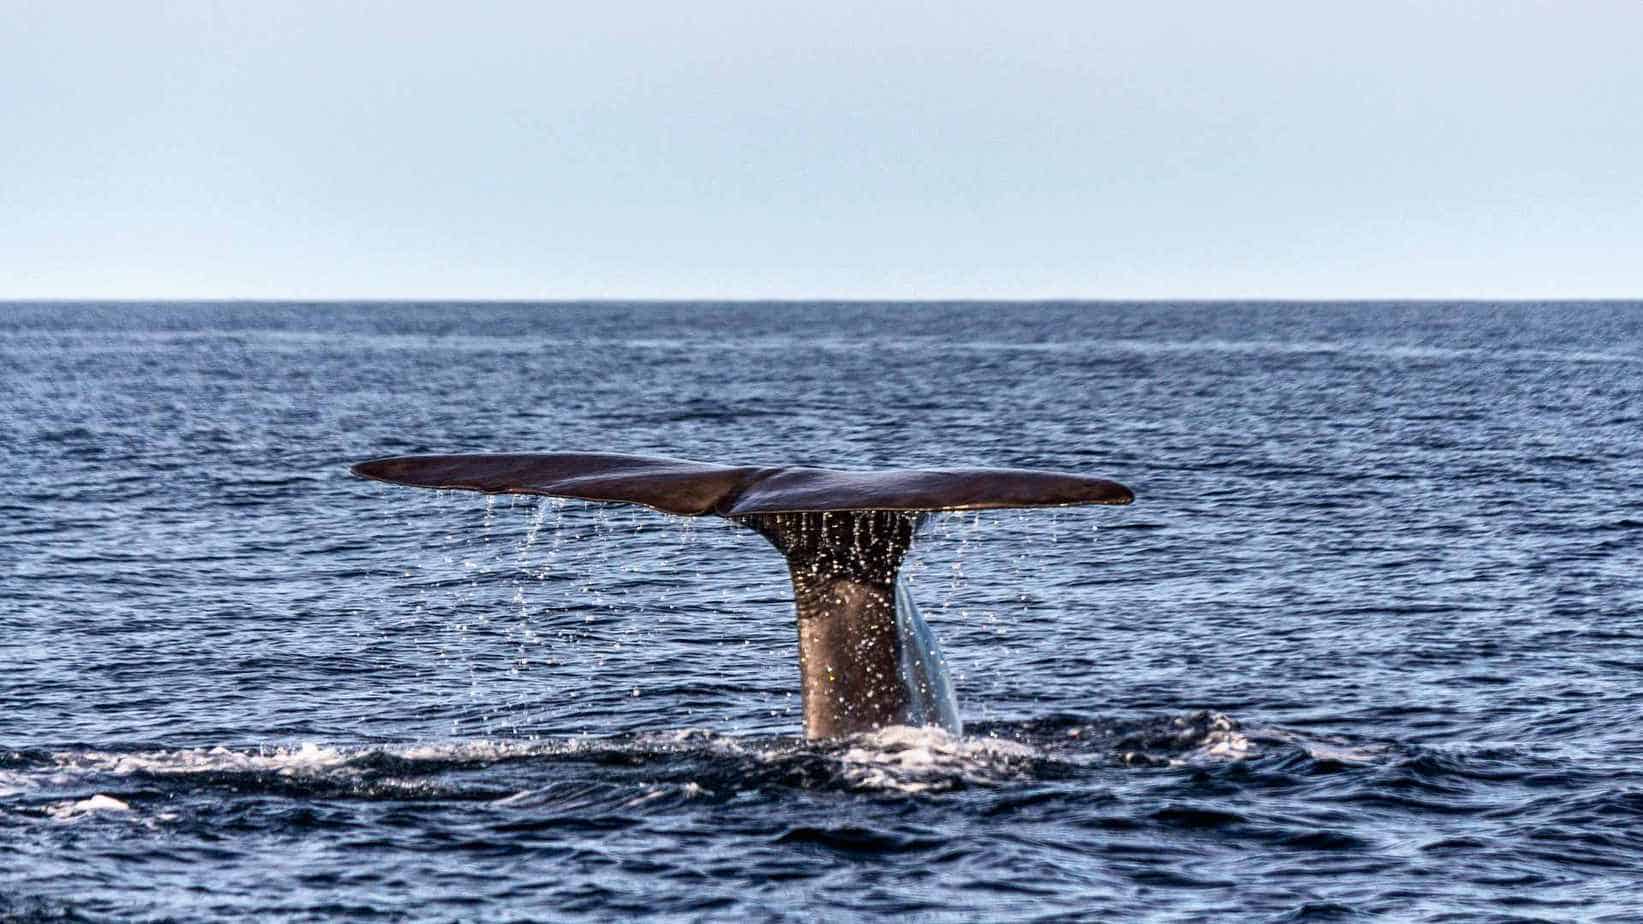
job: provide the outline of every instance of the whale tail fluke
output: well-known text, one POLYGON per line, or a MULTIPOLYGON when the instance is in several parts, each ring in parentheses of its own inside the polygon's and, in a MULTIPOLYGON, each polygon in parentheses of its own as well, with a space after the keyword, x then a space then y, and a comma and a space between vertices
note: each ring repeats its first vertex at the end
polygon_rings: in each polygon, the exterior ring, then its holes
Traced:
POLYGON ((808 737, 832 737, 899 724, 936 724, 955 734, 962 731, 950 679, 934 634, 921 617, 898 571, 925 514, 933 511, 1129 503, 1134 494, 1116 482, 1080 475, 1032 470, 966 468, 901 471, 843 471, 798 467, 721 466, 682 460, 599 453, 536 453, 406 456, 361 462, 350 469, 360 477, 420 487, 538 495, 641 504, 668 513, 691 516, 711 514, 730 519, 764 536, 786 558, 794 590, 805 728, 808 737))

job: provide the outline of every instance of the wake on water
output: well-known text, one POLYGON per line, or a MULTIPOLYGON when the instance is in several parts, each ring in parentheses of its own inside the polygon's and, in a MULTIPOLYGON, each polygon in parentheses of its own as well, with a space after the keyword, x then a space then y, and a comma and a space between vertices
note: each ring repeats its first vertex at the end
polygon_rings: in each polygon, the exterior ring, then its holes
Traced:
POLYGON ((722 735, 699 731, 661 732, 603 738, 503 739, 355 747, 309 743, 294 747, 25 751, 0 756, 0 813, 67 822, 95 815, 115 814, 153 825, 177 819, 166 803, 177 792, 377 800, 490 802, 500 807, 532 806, 552 797, 567 771, 578 767, 627 768, 630 772, 621 803, 640 804, 658 798, 721 798, 736 792, 780 789, 914 795, 1053 779, 1083 768, 1205 765, 1240 760, 1258 751, 1257 743, 1226 715, 1199 713, 1141 719, 1080 721, 1066 719, 996 725, 977 735, 953 735, 938 727, 895 726, 838 740, 814 741, 786 737, 722 735))

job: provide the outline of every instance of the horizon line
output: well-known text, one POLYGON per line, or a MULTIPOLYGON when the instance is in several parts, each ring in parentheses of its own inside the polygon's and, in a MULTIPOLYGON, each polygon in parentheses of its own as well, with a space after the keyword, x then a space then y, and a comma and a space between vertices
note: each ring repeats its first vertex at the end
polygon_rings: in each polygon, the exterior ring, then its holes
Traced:
POLYGON ((1083 296, 1049 297, 997 297, 975 296, 945 297, 782 296, 772 297, 653 296, 530 297, 460 296, 187 297, 183 296, 146 297, 142 296, 96 297, 60 296, 36 297, 0 297, 0 305, 55 304, 163 305, 336 305, 353 304, 386 305, 436 304, 483 305, 555 305, 644 304, 707 305, 901 304, 924 305, 995 304, 1041 305, 1051 304, 1126 305, 1231 305, 1246 304, 1303 305, 1419 304, 1423 305, 1524 304, 1612 304, 1643 303, 1643 296, 1449 296, 1396 296, 1304 297, 1292 296, 1093 297, 1083 296))

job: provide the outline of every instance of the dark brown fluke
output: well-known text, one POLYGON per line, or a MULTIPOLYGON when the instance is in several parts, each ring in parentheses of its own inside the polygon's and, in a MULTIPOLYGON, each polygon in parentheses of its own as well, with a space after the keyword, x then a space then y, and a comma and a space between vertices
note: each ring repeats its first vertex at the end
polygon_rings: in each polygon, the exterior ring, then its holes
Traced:
POLYGON ((401 456, 354 464, 353 473, 366 478, 419 487, 537 495, 640 504, 671 514, 736 517, 754 514, 859 510, 931 511, 1130 503, 1134 494, 1116 482, 1079 475, 1034 470, 977 468, 875 471, 852 471, 797 467, 722 466, 682 460, 601 453, 528 453, 401 456))
POLYGON ((1130 503, 1134 494, 1116 482, 1079 475, 1020 469, 945 469, 898 471, 843 471, 796 467, 731 467, 671 459, 597 453, 409 455, 373 460, 351 467, 361 477, 418 487, 537 495, 640 504, 674 515, 723 515, 761 534, 787 558, 799 624, 801 687, 807 737, 837 737, 898 723, 907 712, 909 694, 902 682, 895 592, 898 570, 924 512, 997 508, 1130 503))

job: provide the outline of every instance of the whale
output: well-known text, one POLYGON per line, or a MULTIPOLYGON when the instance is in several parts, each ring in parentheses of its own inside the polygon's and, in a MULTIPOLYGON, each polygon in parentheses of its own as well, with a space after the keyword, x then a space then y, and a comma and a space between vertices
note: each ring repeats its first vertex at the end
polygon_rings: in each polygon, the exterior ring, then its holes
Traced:
POLYGON ((798 633, 798 659, 804 732, 811 739, 842 737, 895 725, 936 725, 956 734, 962 730, 944 656, 899 573, 903 561, 927 515, 947 511, 1130 504, 1134 492, 1115 481, 1074 473, 1018 468, 970 468, 854 470, 791 466, 730 466, 671 458, 590 452, 408 454, 352 464, 350 471, 360 478, 428 489, 542 496, 645 506, 672 516, 721 516, 763 537, 785 558, 792 587, 798 633))

